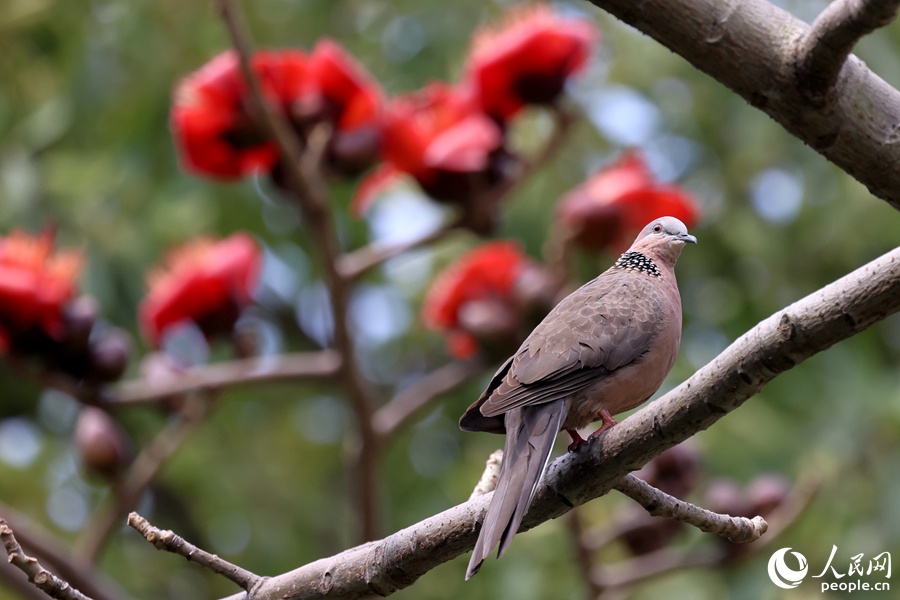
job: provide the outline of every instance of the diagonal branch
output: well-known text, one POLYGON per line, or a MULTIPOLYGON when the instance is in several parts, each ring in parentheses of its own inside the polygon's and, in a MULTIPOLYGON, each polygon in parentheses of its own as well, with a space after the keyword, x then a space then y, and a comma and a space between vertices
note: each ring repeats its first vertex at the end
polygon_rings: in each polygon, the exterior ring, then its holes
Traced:
POLYGON ((836 82, 841 69, 859 39, 875 30, 888 24, 896 17, 900 0, 836 0, 828 5, 803 35, 798 45, 797 77, 799 82, 814 94, 824 92, 836 82))
POLYGON ((129 600, 130 596, 117 584, 103 573, 93 568, 69 553, 61 540, 42 530, 26 516, 0 502, 0 513, 15 532, 17 540, 33 554, 48 570, 52 570, 56 575, 95 600, 129 600))
POLYGON ((373 414, 373 428, 383 438, 388 438, 411 418, 446 393, 486 371, 486 366, 480 360, 453 361, 425 375, 411 384, 373 414))
POLYGON ((594 4, 653 38, 738 94, 779 123, 788 131, 861 182, 875 195, 900 210, 900 115, 900 92, 877 76, 858 58, 850 56, 824 101, 812 90, 798 84, 796 73, 799 40, 809 31, 809 26, 784 10, 764 0, 589 0, 594 4))
POLYGON ((692 504, 675 498, 629 473, 616 483, 613 488, 633 499, 646 509, 651 516, 662 516, 688 524, 708 533, 714 533, 734 543, 743 543, 758 540, 768 529, 768 523, 759 515, 752 519, 744 517, 736 517, 715 513, 692 504))
POLYGON ((127 524, 143 536, 145 540, 158 549, 176 554, 230 580, 247 591, 259 583, 261 578, 253 573, 230 563, 219 557, 203 550, 190 543, 170 530, 162 530, 154 526, 142 516, 135 512, 128 514, 127 524))
MULTIPOLYGON (((708 427, 755 395, 772 379, 806 359, 863 330, 900 309, 900 247, 762 321, 676 389, 632 415, 598 439, 552 462, 524 521, 523 529, 534 527, 608 492, 624 475, 640 468, 656 455, 708 427)), ((232 596, 229 600, 299 600, 323 596, 352 599, 389 594, 413 584, 422 574, 472 549, 491 495, 486 493, 422 521, 377 542, 368 543, 264 581, 252 594, 232 596)))
POLYGON ((381 244, 377 242, 341 255, 338 259, 337 269, 341 275, 349 280, 357 279, 373 268, 396 256, 432 243, 461 228, 460 220, 453 220, 420 237, 407 242, 390 245, 381 244))
POLYGON ((22 571, 28 576, 28 580, 50 597, 59 600, 92 600, 71 586, 68 582, 58 577, 43 567, 37 559, 26 554, 15 537, 13 531, 1 517, 0 519, 0 541, 4 546, 10 563, 22 571))

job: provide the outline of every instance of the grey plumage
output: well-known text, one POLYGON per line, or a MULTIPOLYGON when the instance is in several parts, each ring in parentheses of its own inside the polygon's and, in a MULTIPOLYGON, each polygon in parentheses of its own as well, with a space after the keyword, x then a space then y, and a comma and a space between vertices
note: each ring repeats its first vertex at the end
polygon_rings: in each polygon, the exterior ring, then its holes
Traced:
POLYGON ((502 556, 520 525, 545 468, 558 430, 567 429, 577 443, 581 440, 576 431, 601 417, 607 423, 610 415, 630 409, 645 401, 657 390, 674 363, 681 340, 681 303, 673 268, 685 243, 696 243, 680 220, 665 216, 646 225, 629 250, 612 267, 562 300, 544 319, 495 374, 485 391, 459 420, 462 430, 506 433, 505 451, 498 481, 467 571, 466 580, 475 574, 495 545, 499 544, 498 556, 502 556))

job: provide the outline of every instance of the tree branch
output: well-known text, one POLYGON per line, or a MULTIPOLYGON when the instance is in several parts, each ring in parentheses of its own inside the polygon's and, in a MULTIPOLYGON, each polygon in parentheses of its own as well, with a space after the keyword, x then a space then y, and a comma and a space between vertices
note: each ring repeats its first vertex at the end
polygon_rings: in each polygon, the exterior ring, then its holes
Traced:
MULTIPOLYGON (((624 475, 640 468, 656 455, 715 423, 762 389, 773 378, 816 353, 863 330, 900 309, 900 247, 762 321, 677 388, 630 416, 603 436, 552 462, 523 523, 523 531, 564 514, 572 508, 607 493, 624 475)), ((232 596, 229 600, 299 600, 319 597, 327 593, 329 597, 351 599, 384 596, 413 584, 424 573, 472 548, 491 495, 485 494, 424 520, 379 541, 366 544, 264 581, 252 594, 232 596)))
POLYGON ((691 525, 705 532, 718 535, 734 543, 744 543, 758 540, 768 529, 768 523, 759 515, 752 519, 719 514, 678 499, 650 485, 632 474, 628 474, 614 484, 613 488, 636 501, 653 516, 661 516, 691 525))
POLYGON ((249 590, 254 586, 258 584, 261 579, 258 575, 230 563, 193 545, 170 530, 160 530, 136 512, 132 512, 128 515, 127 524, 143 536, 145 540, 158 549, 176 554, 230 580, 245 590, 249 590))
POLYGON ((453 361, 419 378, 398 394, 393 399, 377 410, 373 416, 373 428, 383 438, 388 438, 411 418, 443 395, 469 380, 485 372, 486 366, 478 359, 468 361, 453 361))
POLYGON ((875 30, 888 24, 896 17, 900 0, 836 0, 827 6, 801 38, 798 46, 797 73, 798 81, 813 93, 822 93, 832 86, 837 80, 841 69, 859 39, 875 30))
POLYGON ((850 55, 824 101, 816 91, 798 84, 796 65, 802 46, 798 43, 811 28, 789 13, 763 0, 589 0, 594 4, 643 32, 683 57, 695 67, 727 86, 774 119, 793 134, 862 183, 875 195, 900 209, 900 121, 900 93, 875 74, 858 58, 850 55))
POLYGON ((444 237, 453 231, 461 228, 460 220, 454 220, 443 225, 417 239, 393 245, 387 245, 376 243, 370 244, 352 252, 339 255, 337 267, 340 274, 348 280, 356 280, 369 270, 396 256, 434 242, 444 237))
POLYGON ((288 186, 298 202, 309 225, 308 229, 318 251, 333 315, 335 348, 342 356, 340 375, 355 415, 359 441, 355 453, 355 472, 352 479, 358 486, 355 495, 360 521, 361 537, 366 540, 376 538, 379 528, 378 456, 380 452, 379 439, 372 427, 373 403, 355 361, 354 341, 348 323, 349 293, 350 282, 338 270, 340 252, 326 187, 320 172, 321 160, 327 140, 325 126, 314 127, 307 138, 305 150, 283 115, 275 111, 264 98, 260 85, 251 67, 252 44, 244 22, 234 3, 229 0, 218 0, 217 5, 224 20, 233 45, 239 56, 243 74, 251 89, 251 104, 255 113, 271 138, 275 141, 281 153, 288 186))
POLYGON ((163 381, 135 380, 121 383, 103 392, 107 402, 111 404, 140 404, 155 403, 170 397, 201 391, 216 393, 228 388, 252 384, 291 381, 302 379, 334 377, 340 369, 341 356, 331 349, 318 352, 307 352, 227 361, 191 369, 163 381))
POLYGON ((89 565, 76 559, 64 547, 63 541, 52 536, 38 528, 29 518, 10 507, 0 502, 0 511, 9 525, 16 533, 17 540, 61 578, 96 600, 128 600, 130 597, 122 588, 103 573, 96 570, 89 565))
POLYGON ((43 567, 37 559, 26 554, 21 547, 15 537, 13 532, 4 519, 0 518, 0 538, 7 552, 9 562, 22 571, 28 576, 28 580, 50 597, 59 600, 91 600, 72 586, 43 567))

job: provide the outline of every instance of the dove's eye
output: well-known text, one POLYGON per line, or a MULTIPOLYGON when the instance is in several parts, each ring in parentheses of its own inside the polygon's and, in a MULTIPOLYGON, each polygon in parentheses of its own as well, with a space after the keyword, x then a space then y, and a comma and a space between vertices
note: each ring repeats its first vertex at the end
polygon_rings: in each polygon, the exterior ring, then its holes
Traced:
POLYGON ((652 229, 652 232, 655 233, 659 233, 662 231, 662 227, 660 224, 656 224, 652 229))

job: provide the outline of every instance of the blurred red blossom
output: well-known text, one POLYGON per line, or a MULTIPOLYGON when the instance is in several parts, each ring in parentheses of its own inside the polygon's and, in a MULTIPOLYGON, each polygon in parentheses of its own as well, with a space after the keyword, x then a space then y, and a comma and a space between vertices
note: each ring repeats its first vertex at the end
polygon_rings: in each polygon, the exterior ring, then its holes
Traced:
MULTIPOLYGON (((184 168, 195 173, 225 179, 235 179, 260 170, 266 172, 272 169, 278 160, 277 148, 258 128, 251 116, 247 98, 248 88, 241 72, 237 52, 229 50, 219 55, 197 71, 182 80, 175 88, 171 120, 176 143, 184 168)), ((309 84, 307 55, 299 51, 259 52, 252 58, 252 68, 259 80, 263 95, 272 105, 283 108, 301 96, 309 84)))
POLYGON ((569 77, 584 67, 599 33, 589 21, 563 17, 545 5, 539 4, 511 11, 506 21, 496 28, 485 28, 477 33, 466 66, 467 77, 474 83, 483 111, 502 122, 513 116, 526 104, 553 104, 561 94, 569 77))
MULTIPOLYGON (((382 95, 380 89, 350 55, 332 40, 322 39, 310 55, 300 50, 262 51, 253 54, 251 65, 266 100, 286 117, 303 141, 310 129, 320 122, 327 122, 333 127, 327 153, 329 164, 342 172, 355 172, 371 164, 378 152, 382 95)), ((244 79, 235 51, 226 51, 180 82, 175 89, 171 120, 177 148, 186 169, 198 174, 231 180, 259 171, 267 173, 277 166, 279 158, 277 147, 253 118, 250 107, 249 88, 244 79)))
POLYGON ((46 230, 36 237, 20 231, 14 231, 5 237, 0 237, 0 352, 6 352, 11 346, 30 345, 30 337, 58 340, 63 336, 65 328, 64 308, 73 298, 77 289, 76 281, 83 264, 83 256, 77 252, 54 252, 55 234, 50 230, 46 230))
POLYGON ((387 164, 361 186, 354 203, 354 210, 358 213, 364 212, 376 193, 399 173, 405 173, 414 178, 428 195, 438 200, 452 201, 466 198, 497 183, 502 177, 504 135, 500 128, 480 110, 469 89, 434 83, 421 90, 395 98, 387 107, 384 118, 382 154, 387 164))
POLYGON ((558 215, 563 225, 571 236, 584 248, 596 251, 610 249, 615 252, 625 249, 630 243, 634 235, 649 221, 662 216, 673 216, 681 220, 689 227, 695 225, 699 215, 698 207, 690 194, 685 190, 674 185, 656 182, 640 154, 628 152, 615 162, 597 172, 580 185, 563 196, 558 203, 558 215))
POLYGON ((196 239, 169 252, 162 265, 150 271, 147 278, 149 291, 139 308, 139 319, 141 328, 150 343, 158 347, 167 328, 186 322, 193 322, 207 336, 230 332, 242 309, 249 304, 259 276, 262 256, 257 243, 247 233, 237 233, 219 242, 209 238, 196 239))
MULTIPOLYGON (((352 174, 368 166, 377 158, 380 146, 380 132, 383 101, 381 89, 359 64, 337 43, 327 38, 319 41, 310 56, 309 65, 314 101, 306 100, 306 107, 319 103, 323 118, 335 128, 327 157, 334 167, 352 174)), ((298 116, 295 109, 294 118, 298 116)))
POLYGON ((515 308, 516 300, 515 296, 517 281, 531 263, 516 243, 509 241, 497 241, 484 244, 468 252, 442 272, 432 284, 423 302, 422 314, 425 325, 431 329, 449 332, 448 341, 450 352, 459 358, 471 357, 478 348, 477 333, 484 333, 485 329, 502 330, 513 328, 517 325, 516 316, 510 308, 515 308))

